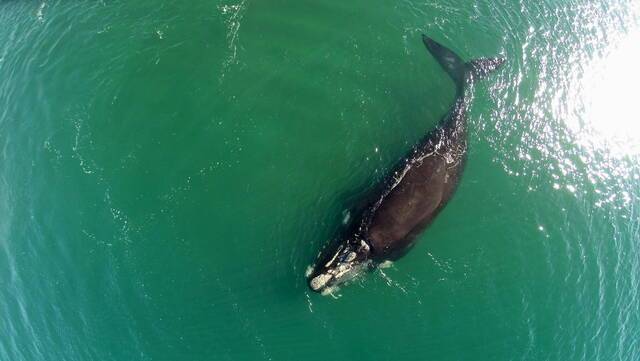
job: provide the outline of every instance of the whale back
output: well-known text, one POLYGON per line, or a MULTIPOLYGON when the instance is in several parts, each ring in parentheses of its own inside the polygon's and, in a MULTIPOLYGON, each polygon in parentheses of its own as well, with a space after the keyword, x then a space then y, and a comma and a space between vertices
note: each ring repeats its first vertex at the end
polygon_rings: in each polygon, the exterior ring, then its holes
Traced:
POLYGON ((456 85, 457 97, 448 114, 435 130, 430 132, 401 162, 387 179, 385 188, 369 211, 362 223, 361 232, 371 246, 373 256, 379 259, 386 259, 399 256, 411 245, 418 234, 429 225, 450 199, 455 191, 461 177, 466 159, 467 139, 466 109, 467 102, 464 96, 465 88, 475 80, 483 77, 500 67, 505 60, 499 58, 479 59, 466 63, 451 50, 423 35, 424 44, 456 85))
POLYGON ((485 76, 501 66, 504 60, 500 58, 480 59, 465 63, 452 51, 423 35, 423 43, 455 83, 457 90, 457 97, 447 116, 412 149, 376 189, 370 202, 352 225, 349 235, 344 238, 320 260, 309 275, 309 287, 316 292, 331 292, 332 288, 346 281, 363 269, 369 269, 373 260, 377 262, 399 257, 411 247, 418 234, 433 221, 455 192, 463 171, 466 158, 467 142, 466 110, 468 101, 465 97, 466 87, 474 81, 485 76))

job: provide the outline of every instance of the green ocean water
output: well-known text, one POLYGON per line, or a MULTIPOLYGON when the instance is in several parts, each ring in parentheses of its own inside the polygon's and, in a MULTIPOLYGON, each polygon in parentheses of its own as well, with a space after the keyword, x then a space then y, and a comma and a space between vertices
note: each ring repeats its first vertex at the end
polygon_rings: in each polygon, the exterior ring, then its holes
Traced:
POLYGON ((640 5, 632 0, 461 1, 420 0, 386 1, 119 1, 48 1, 0 0, 0 361, 61 360, 640 360, 640 120, 635 109, 640 81, 640 5), (389 267, 367 274, 332 297, 309 292, 304 274, 324 245, 339 233, 358 202, 398 159, 445 114, 454 97, 454 86, 421 44, 420 33, 428 34, 467 58, 501 55, 508 61, 502 70, 476 86, 470 115, 470 148, 465 175, 456 195, 410 253, 389 267))

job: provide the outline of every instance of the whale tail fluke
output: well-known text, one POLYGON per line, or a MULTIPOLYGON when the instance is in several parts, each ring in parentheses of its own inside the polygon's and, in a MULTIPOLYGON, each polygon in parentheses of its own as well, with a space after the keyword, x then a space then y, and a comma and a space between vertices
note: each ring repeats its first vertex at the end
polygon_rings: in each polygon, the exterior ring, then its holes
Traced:
POLYGON ((500 57, 492 58, 484 58, 473 60, 469 62, 464 62, 459 56, 449 49, 423 34, 422 38, 425 45, 431 54, 435 57, 438 62, 449 75, 455 83, 458 90, 462 91, 467 83, 472 82, 477 79, 481 79, 499 68, 506 60, 500 57))

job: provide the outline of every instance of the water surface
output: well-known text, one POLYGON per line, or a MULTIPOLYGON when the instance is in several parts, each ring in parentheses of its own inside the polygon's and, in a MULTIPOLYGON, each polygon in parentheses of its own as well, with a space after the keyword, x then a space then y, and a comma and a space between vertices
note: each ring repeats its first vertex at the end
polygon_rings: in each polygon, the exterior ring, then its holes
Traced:
POLYGON ((0 1, 0 360, 640 360, 640 222, 640 128, 636 111, 640 47, 640 8, 634 0, 592 1, 402 1, 373 4, 369 1, 44 1, 0 1), (322 246, 335 236, 365 191, 382 179, 391 165, 444 115, 454 97, 454 86, 419 42, 423 31, 457 51, 464 58, 501 55, 509 60, 502 70, 474 88, 468 168, 455 197, 408 255, 387 269, 375 271, 330 298, 309 292, 303 274, 322 246))

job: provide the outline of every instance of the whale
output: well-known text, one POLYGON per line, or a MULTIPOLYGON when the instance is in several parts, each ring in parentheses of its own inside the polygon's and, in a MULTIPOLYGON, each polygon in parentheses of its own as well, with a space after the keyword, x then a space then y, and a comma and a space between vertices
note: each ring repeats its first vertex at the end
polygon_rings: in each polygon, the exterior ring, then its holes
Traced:
POLYGON ((355 218, 347 232, 319 253, 317 260, 307 273, 309 289, 323 294, 330 293, 342 284, 385 262, 394 260, 405 254, 414 244, 416 239, 443 209, 452 197, 461 179, 467 158, 468 140, 467 112, 472 98, 472 87, 475 82, 486 77, 501 67, 505 61, 503 57, 481 58, 465 62, 456 53, 429 37, 423 34, 422 41, 427 49, 455 84, 456 94, 453 104, 434 129, 430 131, 402 157, 381 182, 374 188, 361 212, 355 218))

